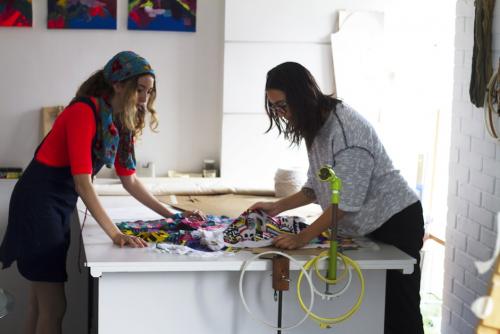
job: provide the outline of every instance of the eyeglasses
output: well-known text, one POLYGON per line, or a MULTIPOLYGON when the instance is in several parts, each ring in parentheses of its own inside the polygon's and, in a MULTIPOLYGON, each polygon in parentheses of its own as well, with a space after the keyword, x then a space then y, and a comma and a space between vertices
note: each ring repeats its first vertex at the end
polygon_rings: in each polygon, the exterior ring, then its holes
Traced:
POLYGON ((268 109, 269 111, 278 115, 282 115, 287 113, 287 111, 288 105, 286 101, 280 101, 276 103, 272 103, 269 101, 267 101, 268 109))

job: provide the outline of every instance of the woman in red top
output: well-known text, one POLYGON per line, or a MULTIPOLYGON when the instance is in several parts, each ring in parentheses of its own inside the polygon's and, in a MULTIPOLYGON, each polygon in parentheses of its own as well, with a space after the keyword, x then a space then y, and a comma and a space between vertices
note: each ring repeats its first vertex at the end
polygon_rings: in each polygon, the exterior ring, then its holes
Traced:
POLYGON ((78 195, 82 199, 92 215, 113 242, 118 246, 143 247, 147 246, 146 242, 139 238, 121 233, 104 210, 92 185, 92 178, 103 165, 114 166, 124 188, 140 202, 164 217, 169 217, 173 213, 148 192, 135 175, 134 141, 144 128, 146 112, 150 114, 150 126, 153 130, 158 125, 153 106, 156 94, 154 71, 145 59, 129 50, 117 54, 100 70, 94 74, 82 84, 72 102, 55 121, 53 128, 37 149, 34 158, 15 187, 10 202, 8 228, 0 249, 0 259, 4 268, 16 261, 21 274, 31 282, 30 297, 26 333, 61 333, 61 326, 66 306, 64 283, 67 279, 65 262, 69 243, 70 217, 75 208, 78 195))

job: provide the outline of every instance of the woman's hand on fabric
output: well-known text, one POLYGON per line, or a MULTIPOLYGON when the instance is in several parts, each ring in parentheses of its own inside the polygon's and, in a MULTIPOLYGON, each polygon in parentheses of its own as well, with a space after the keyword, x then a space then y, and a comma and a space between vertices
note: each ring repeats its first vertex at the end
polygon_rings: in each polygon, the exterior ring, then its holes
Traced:
POLYGON ((267 214, 271 216, 275 216, 279 214, 281 212, 278 208, 276 202, 255 202, 250 208, 249 206, 249 210, 261 210, 267 213, 267 214))
POLYGON ((183 217, 190 219, 205 220, 207 219, 206 214, 200 210, 195 210, 191 211, 184 211, 183 215, 185 216, 183 217))
POLYGON ((134 248, 141 248, 146 247, 148 246, 147 242, 140 238, 136 236, 127 235, 122 233, 117 233, 112 239, 114 244, 115 244, 121 247, 126 246, 128 246, 134 248))
POLYGON ((281 234, 277 236, 272 240, 274 246, 281 249, 297 249, 302 247, 306 245, 306 241, 305 243, 300 236, 301 235, 293 234, 281 234))

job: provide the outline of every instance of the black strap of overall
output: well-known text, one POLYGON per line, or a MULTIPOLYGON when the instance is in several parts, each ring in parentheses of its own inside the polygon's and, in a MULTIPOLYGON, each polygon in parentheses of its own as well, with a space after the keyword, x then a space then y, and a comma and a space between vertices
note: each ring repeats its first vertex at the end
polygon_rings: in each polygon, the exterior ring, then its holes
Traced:
MULTIPOLYGON (((94 103, 91 98, 87 97, 75 97, 70 103, 67 107, 79 102, 83 103, 87 105, 92 109, 94 116, 96 127, 96 131, 98 131, 97 120, 98 120, 97 109, 96 105, 94 103)), ((91 155, 92 165, 92 181, 99 170, 102 166, 102 164, 99 164, 96 156, 93 149, 96 144, 96 135, 94 135, 91 148, 91 152, 92 156, 91 155)), ((48 136, 52 130, 50 130, 38 146, 35 151, 34 156, 36 156, 39 150, 48 136)))
MULTIPOLYGON (((87 105, 92 109, 94 116, 96 127, 96 132, 98 131, 97 120, 98 120, 97 109, 96 105, 95 104, 90 97, 75 97, 68 106, 70 106, 76 103, 83 103, 87 105)), ((99 170, 102 166, 103 165, 98 165, 98 160, 94 152, 94 148, 96 144, 96 135, 94 135, 91 148, 92 160, 92 181, 99 170)))

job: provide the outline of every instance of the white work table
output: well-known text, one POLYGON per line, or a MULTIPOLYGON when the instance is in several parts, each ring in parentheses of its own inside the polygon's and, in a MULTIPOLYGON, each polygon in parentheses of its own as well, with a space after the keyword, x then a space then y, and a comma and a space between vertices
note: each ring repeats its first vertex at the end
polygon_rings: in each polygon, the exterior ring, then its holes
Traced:
MULTIPOLYGON (((254 255, 243 250, 235 254, 206 258, 160 253, 153 246, 146 248, 116 247, 89 214, 82 233, 85 256, 85 265, 89 267, 91 276, 98 280, 98 334, 155 332, 176 333, 187 332, 228 334, 273 333, 277 332, 253 320, 241 303, 238 291, 238 282, 243 262, 254 255)), ((413 272, 414 259, 392 246, 372 242, 372 246, 344 253, 359 264, 365 278, 365 298, 359 311, 348 320, 335 326, 326 332, 345 333, 383 333, 383 328, 386 270, 392 269, 401 270, 407 274, 413 272)), ((250 265, 245 276, 244 290, 249 306, 258 316, 274 324, 277 314, 277 305, 274 301, 271 283, 271 260, 259 259, 250 265)), ((327 302, 316 299, 314 311, 324 317, 338 316, 348 310, 355 302, 359 289, 359 281, 353 277, 353 283, 347 292, 334 301, 327 302)), ((102 196, 101 200, 113 219, 135 220, 141 205, 130 196, 102 196), (128 209, 131 213, 130 219, 125 219, 128 209)), ((304 314, 296 300, 296 285, 299 268, 291 262, 291 276, 290 291, 284 292, 283 325, 288 326, 297 322, 304 314)), ((325 333, 313 321, 307 320, 301 326, 288 332, 295 333, 325 333)), ((80 225, 85 217, 83 203, 79 200, 78 207, 80 225)), ((309 299, 309 289, 304 279, 302 289, 306 304, 309 299)), ((308 260, 310 256, 293 256, 302 263, 308 260)), ((324 290, 324 283, 316 282, 318 290, 324 290)), ((144 219, 155 218, 144 211, 144 219)))

